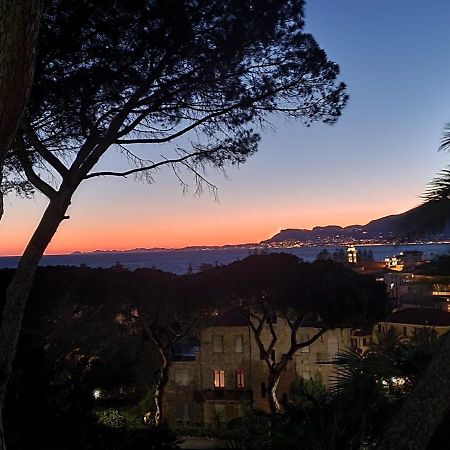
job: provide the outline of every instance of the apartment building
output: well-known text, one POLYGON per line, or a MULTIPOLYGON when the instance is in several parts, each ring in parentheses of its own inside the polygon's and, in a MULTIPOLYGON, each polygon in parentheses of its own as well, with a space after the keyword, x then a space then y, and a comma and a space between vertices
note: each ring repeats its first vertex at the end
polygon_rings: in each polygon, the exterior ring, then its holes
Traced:
MULTIPOLYGON (((268 369, 265 361, 260 358, 259 350, 252 331, 247 322, 238 312, 232 311, 220 315, 207 327, 203 329, 198 337, 187 341, 174 351, 174 361, 170 367, 169 382, 165 392, 165 419, 169 424, 184 423, 213 424, 224 423, 243 415, 247 406, 269 412, 267 385, 268 369)), ((334 370, 332 362, 340 350, 350 349, 351 329, 346 329, 329 330, 311 345, 300 350, 288 364, 280 380, 277 390, 278 398, 282 404, 289 400, 291 386, 296 377, 311 378, 318 372, 326 386, 332 384, 334 370)), ((283 318, 273 320, 273 325, 278 339, 272 356, 276 361, 290 346, 290 330, 283 318)), ((299 336, 302 341, 308 340, 320 330, 322 323, 310 321, 300 329, 299 336)), ((262 337, 263 342, 267 343, 270 338, 269 329, 264 329, 262 337)))

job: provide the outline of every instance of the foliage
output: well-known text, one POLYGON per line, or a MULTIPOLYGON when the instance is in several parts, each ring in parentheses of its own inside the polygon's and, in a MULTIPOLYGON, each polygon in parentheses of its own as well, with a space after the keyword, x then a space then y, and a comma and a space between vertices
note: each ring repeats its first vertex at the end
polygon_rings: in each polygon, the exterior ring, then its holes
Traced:
MULTIPOLYGON (((359 313, 357 303, 351 307, 356 314, 354 320, 379 312, 383 297, 379 297, 378 285, 333 262, 302 263, 290 255, 269 254, 253 256, 229 266, 215 267, 192 275, 176 276, 149 269, 134 271, 60 267, 39 269, 24 322, 26 327, 22 338, 9 399, 7 403, 8 429, 12 440, 20 436, 21 425, 32 410, 36 419, 33 424, 34 438, 44 444, 50 435, 56 446, 62 446, 68 441, 78 442, 82 434, 79 429, 91 429, 98 419, 91 413, 95 410, 119 410, 127 425, 141 423, 142 414, 148 411, 159 366, 157 349, 145 333, 141 333, 122 313, 125 308, 130 311, 136 306, 149 314, 161 301, 168 310, 161 317, 164 323, 176 310, 177 320, 188 319, 197 311, 204 312, 206 308, 221 308, 231 292, 249 295, 261 288, 271 289, 280 306, 300 308, 304 301, 314 303, 315 299, 335 296, 336 301, 350 307, 354 295, 364 302, 359 313), (104 394, 97 401, 92 395, 95 388, 101 388, 104 394), (333 283, 340 279, 340 293, 335 292, 333 283), (49 424, 58 428, 58 433, 49 434, 49 424), (365 296, 364 291, 374 288, 373 297, 365 296), (321 279, 327 279, 327 286, 318 286, 321 279)), ((240 426, 225 431, 229 441, 236 441, 239 435, 250 448, 275 445, 275 438, 283 442, 289 426, 286 417, 270 425, 277 428, 268 428, 269 418, 264 414, 248 411, 240 426)), ((313 379, 302 392, 296 403, 315 409, 320 402, 306 403, 305 398, 316 397, 321 393, 319 380, 313 379)), ((0 284, 2 293, 9 281, 12 271, 0 271, 0 284)), ((297 433, 304 433, 307 427, 303 419, 293 429, 297 433)), ((98 424, 108 440, 116 431, 107 431, 98 424)), ((323 393, 325 405, 330 398, 323 393)), ((298 442, 296 436, 286 438, 298 442)))
POLYGON ((346 263, 348 262, 348 258, 346 253, 344 249, 342 248, 338 249, 337 249, 333 252, 332 257, 333 261, 335 261, 341 263, 346 263))
POLYGON ((317 261, 324 260, 328 260, 332 257, 330 253, 327 249, 323 249, 317 254, 316 259, 317 261))
POLYGON ((259 135, 255 129, 265 127, 268 114, 277 113, 298 119, 307 125, 315 121, 335 123, 347 101, 344 83, 338 83, 339 67, 330 61, 311 35, 304 32, 303 0, 265 2, 201 1, 97 1, 53 0, 45 3, 39 37, 35 78, 27 110, 19 135, 11 148, 29 180, 43 193, 52 198, 58 195, 48 182, 56 173, 64 179, 63 186, 73 192, 83 179, 104 175, 129 175, 142 173, 147 182, 153 180, 151 172, 165 165, 191 169, 198 183, 206 181, 200 170, 205 163, 218 167, 241 163, 258 149, 259 135), (133 168, 123 172, 91 172, 98 159, 114 145, 133 168), (185 135, 190 137, 177 146, 171 157, 166 154, 158 163, 137 153, 135 144, 157 144, 168 143, 185 135))
POLYGON ((126 422, 125 418, 121 415, 119 411, 115 409, 106 409, 95 412, 98 418, 98 422, 103 425, 113 428, 123 428, 126 422))
POLYGON ((418 271, 419 273, 429 275, 434 275, 445 276, 449 277, 450 271, 450 253, 446 253, 437 255, 428 263, 421 266, 418 271))
POLYGON ((324 400, 327 395, 327 390, 323 383, 323 379, 320 373, 316 372, 310 380, 306 380, 298 376, 293 383, 291 390, 291 403, 296 404, 300 404, 304 407, 308 408, 312 404, 324 400))

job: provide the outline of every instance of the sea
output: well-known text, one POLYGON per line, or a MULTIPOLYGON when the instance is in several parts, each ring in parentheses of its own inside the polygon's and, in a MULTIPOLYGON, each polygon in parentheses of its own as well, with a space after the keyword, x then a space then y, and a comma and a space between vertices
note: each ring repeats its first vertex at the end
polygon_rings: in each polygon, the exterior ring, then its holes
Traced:
MULTIPOLYGON (((256 250, 252 248, 232 247, 221 248, 165 250, 151 250, 147 251, 78 253, 54 255, 45 255, 41 262, 41 266, 77 266, 84 265, 94 268, 109 268, 117 264, 121 265, 130 270, 141 268, 155 268, 177 274, 183 274, 193 271, 198 271, 204 264, 221 265, 230 263, 245 258, 256 250)), ((425 258, 430 259, 437 255, 450 252, 450 243, 412 244, 355 246, 359 250, 372 250, 375 261, 383 261, 387 257, 396 255, 403 251, 412 250, 422 251, 425 258)), ((269 252, 283 252, 293 254, 307 262, 313 261, 321 250, 325 248, 332 254, 336 249, 347 247, 331 246, 325 247, 315 246, 314 247, 272 248, 264 249, 269 252)), ((0 269, 16 267, 20 257, 16 256, 0 257, 0 269)))

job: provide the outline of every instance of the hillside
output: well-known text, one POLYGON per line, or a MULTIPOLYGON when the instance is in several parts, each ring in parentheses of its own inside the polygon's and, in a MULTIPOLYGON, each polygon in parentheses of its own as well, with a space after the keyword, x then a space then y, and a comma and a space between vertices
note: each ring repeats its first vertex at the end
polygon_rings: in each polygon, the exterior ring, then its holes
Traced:
POLYGON ((450 230, 448 218, 450 217, 450 200, 440 200, 426 203, 400 214, 386 216, 369 222, 365 225, 352 225, 345 227, 334 225, 313 227, 313 229, 284 229, 269 239, 261 242, 261 244, 268 244, 280 242, 326 242, 332 240, 347 240, 345 239, 388 241, 395 239, 408 239, 428 236, 429 237, 450 238, 450 230))

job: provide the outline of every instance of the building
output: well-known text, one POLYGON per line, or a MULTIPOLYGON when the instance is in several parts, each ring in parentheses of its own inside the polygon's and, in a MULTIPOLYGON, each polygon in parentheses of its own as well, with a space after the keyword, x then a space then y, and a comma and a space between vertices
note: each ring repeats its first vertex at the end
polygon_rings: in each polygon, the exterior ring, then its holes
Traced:
POLYGON ((347 248, 347 250, 348 262, 351 264, 356 264, 357 262, 357 252, 356 248, 352 245, 347 248))
POLYGON ((424 263, 424 257, 423 252, 412 250, 401 252, 397 255, 390 257, 385 258, 385 264, 386 268, 397 271, 401 271, 405 269, 409 269, 415 267, 424 263))
POLYGON ((387 316, 385 320, 377 324, 375 328, 375 332, 385 332, 391 329, 397 330, 401 337, 407 339, 424 329, 433 329, 439 336, 450 330, 450 312, 439 309, 423 308, 405 308, 396 311, 387 316))
MULTIPOLYGON (((165 420, 172 425, 178 423, 215 424, 225 423, 244 414, 244 409, 248 406, 269 412, 267 387, 268 371, 265 361, 260 358, 258 347, 247 321, 237 312, 228 312, 218 316, 210 325, 202 330, 198 338, 189 340, 181 347, 175 349, 169 373, 169 380, 165 393, 165 420)), ((297 376, 308 380, 319 373, 325 385, 329 386, 333 380, 333 360, 341 350, 350 348, 351 329, 329 330, 311 345, 300 350, 288 364, 277 389, 278 397, 282 403, 288 400, 292 383, 297 376)), ((272 354, 276 359, 290 347, 290 330, 283 318, 274 319, 273 325, 278 339, 272 354)), ((304 341, 315 335, 321 328, 321 322, 309 321, 300 330, 300 339, 304 341)), ((269 329, 263 332, 262 340, 267 342, 269 338, 269 329)))
POLYGON ((362 329, 358 329, 352 330, 351 337, 351 349, 358 354, 362 355, 369 349, 373 342, 373 333, 371 328, 364 328, 362 329))

